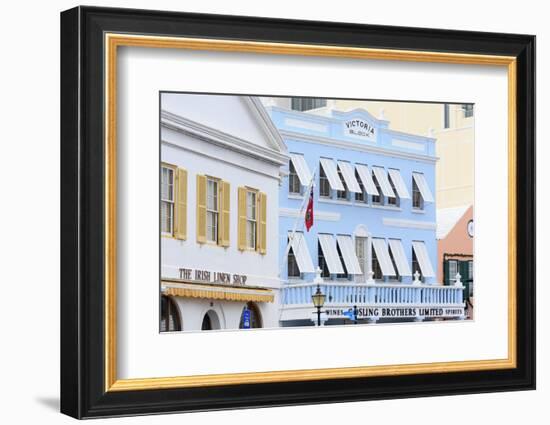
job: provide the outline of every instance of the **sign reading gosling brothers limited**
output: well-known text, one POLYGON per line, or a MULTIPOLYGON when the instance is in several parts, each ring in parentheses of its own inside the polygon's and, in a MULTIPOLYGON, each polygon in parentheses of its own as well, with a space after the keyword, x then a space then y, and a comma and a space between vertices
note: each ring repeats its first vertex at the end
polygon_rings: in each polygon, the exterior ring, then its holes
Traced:
MULTIPOLYGON (((416 307, 362 307, 357 309, 357 318, 362 318, 377 319, 382 318, 387 319, 398 318, 408 318, 423 317, 427 318, 446 317, 459 317, 464 315, 464 308, 460 307, 433 308, 429 307, 422 308, 416 307)), ((331 309, 330 308, 326 310, 326 314, 330 317, 345 317, 346 310, 337 308, 331 309)))
POLYGON ((350 136, 358 138, 365 139, 370 141, 374 141, 376 137, 376 131, 374 127, 366 121, 362 119, 351 119, 343 123, 344 129, 344 134, 350 136))

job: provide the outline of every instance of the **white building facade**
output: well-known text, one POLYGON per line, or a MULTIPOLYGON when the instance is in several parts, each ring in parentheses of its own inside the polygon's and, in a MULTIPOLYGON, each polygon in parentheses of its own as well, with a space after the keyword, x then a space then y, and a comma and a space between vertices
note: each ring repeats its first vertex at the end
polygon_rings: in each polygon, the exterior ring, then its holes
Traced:
POLYGON ((161 236, 161 331, 187 331, 265 327, 277 327, 280 283, 279 272, 278 233, 278 203, 281 165, 289 163, 285 145, 259 101, 251 97, 161 93, 160 231, 161 236))

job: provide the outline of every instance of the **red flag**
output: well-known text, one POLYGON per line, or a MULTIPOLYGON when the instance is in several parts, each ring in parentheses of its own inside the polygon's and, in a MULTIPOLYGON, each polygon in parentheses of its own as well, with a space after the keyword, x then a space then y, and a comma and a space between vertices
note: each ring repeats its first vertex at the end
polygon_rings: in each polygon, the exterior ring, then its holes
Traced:
POLYGON ((313 188, 312 186, 310 193, 310 195, 306 211, 305 218, 305 225, 308 232, 313 225, 314 221, 313 204, 313 188))

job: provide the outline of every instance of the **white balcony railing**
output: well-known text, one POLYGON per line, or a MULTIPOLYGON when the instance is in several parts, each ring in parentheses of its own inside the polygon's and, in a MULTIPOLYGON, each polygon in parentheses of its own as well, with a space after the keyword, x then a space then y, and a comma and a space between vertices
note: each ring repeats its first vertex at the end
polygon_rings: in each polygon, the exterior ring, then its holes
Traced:
MULTIPOLYGON (((336 305, 367 305, 371 306, 384 305, 438 306, 445 307, 463 306, 463 286, 452 286, 385 283, 365 284, 349 282, 325 282, 320 284, 320 289, 326 296, 325 306, 336 305)), ((311 297, 316 290, 318 284, 310 283, 286 284, 282 286, 282 306, 311 305, 312 301, 311 297)))

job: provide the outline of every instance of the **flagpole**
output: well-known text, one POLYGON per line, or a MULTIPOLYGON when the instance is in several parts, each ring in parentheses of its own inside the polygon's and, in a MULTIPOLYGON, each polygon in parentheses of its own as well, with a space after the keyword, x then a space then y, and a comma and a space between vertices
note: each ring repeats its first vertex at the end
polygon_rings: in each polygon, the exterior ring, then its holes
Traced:
MULTIPOLYGON (((279 272, 279 276, 281 276, 285 262, 285 260, 288 256, 289 252, 297 230, 298 225, 300 218, 302 221, 302 226, 304 223, 304 219, 303 212, 306 205, 311 195, 311 191, 314 184, 315 179, 315 175, 317 171, 317 166, 313 171, 311 179, 304 194, 304 198, 300 208, 299 213, 294 222, 293 228, 286 246, 285 252, 281 262, 279 272)), ((279 318, 280 323, 283 311, 286 300, 286 292, 283 287, 283 298, 281 304, 279 318)))

